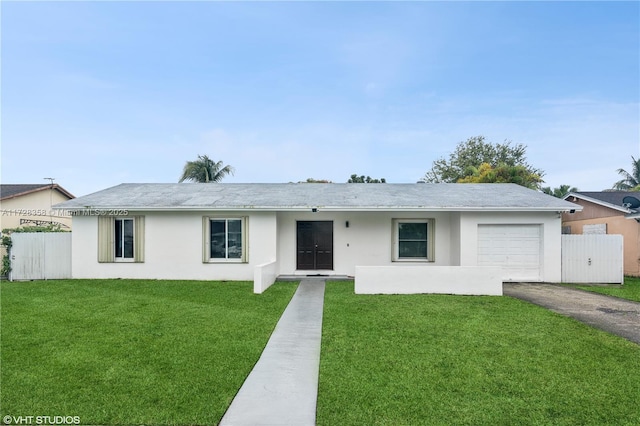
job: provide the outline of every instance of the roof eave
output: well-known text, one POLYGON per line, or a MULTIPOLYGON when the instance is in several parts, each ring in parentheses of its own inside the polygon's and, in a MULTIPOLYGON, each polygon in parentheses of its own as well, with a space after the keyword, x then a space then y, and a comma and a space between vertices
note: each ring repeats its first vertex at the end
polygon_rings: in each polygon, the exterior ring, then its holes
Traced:
POLYGON ((57 184, 52 185, 54 186, 48 185, 44 186, 25 191, 0 198, 0 201, 2 201, 24 196, 34 193, 46 190, 52 190, 50 189, 56 190, 70 199, 76 198, 75 196, 57 184))
POLYGON ((586 201, 605 207, 626 213, 632 213, 631 210, 624 207, 613 204, 600 200, 580 194, 572 193, 568 193, 563 199, 567 201, 569 197, 573 197, 582 199, 582 200, 586 201))
POLYGON ((440 207, 424 206, 362 206, 350 207, 313 205, 305 206, 226 206, 222 207, 216 206, 200 206, 172 207, 106 206, 68 207, 58 204, 51 209, 82 213, 97 215, 103 214, 108 215, 126 211, 180 212, 199 211, 261 211, 274 212, 283 211, 300 212, 318 210, 316 211, 351 212, 376 211, 390 211, 394 212, 409 211, 422 211, 427 212, 431 211, 472 212, 569 212, 573 210, 582 210, 579 205, 575 208, 569 207, 475 207, 449 206, 440 207))

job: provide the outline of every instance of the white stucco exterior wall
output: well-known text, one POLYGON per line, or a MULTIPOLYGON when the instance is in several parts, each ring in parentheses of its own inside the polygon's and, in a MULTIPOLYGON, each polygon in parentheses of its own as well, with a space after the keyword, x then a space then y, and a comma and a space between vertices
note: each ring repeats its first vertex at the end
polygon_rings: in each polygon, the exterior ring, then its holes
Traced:
POLYGON ((72 273, 74 278, 131 278, 164 279, 233 280, 253 280, 255 266, 276 260, 276 215, 272 212, 230 212, 222 214, 211 212, 135 212, 135 215, 145 215, 145 261, 141 263, 101 263, 97 262, 98 239, 97 216, 75 216, 73 220, 74 230, 73 234, 72 273), (220 217, 248 217, 248 263, 203 263, 203 237, 202 220, 203 216, 220 217))
POLYGON ((461 242, 460 225, 460 212, 452 212, 450 215, 450 233, 449 237, 450 241, 450 266, 461 266, 460 253, 461 242))
POLYGON ((435 262, 419 262, 424 265, 435 265, 442 266, 450 264, 450 214, 446 212, 342 212, 320 211, 315 213, 311 212, 278 212, 278 251, 279 273, 283 275, 308 272, 296 270, 296 221, 333 221, 334 245, 334 269, 332 274, 354 276, 356 266, 385 266, 410 262, 392 262, 393 226, 393 219, 435 219, 435 262), (349 220, 349 228, 345 227, 349 220))
POLYGON ((561 220, 555 212, 373 212, 321 211, 315 213, 307 211, 288 212, 244 211, 220 213, 202 211, 164 212, 130 212, 130 215, 145 215, 145 261, 141 263, 101 263, 97 261, 98 233, 96 216, 74 216, 73 221, 73 239, 72 272, 74 278, 131 278, 164 279, 232 280, 254 281, 256 266, 270 264, 277 275, 286 275, 325 272, 329 274, 355 276, 357 266, 478 266, 478 224, 539 224, 543 228, 541 280, 559 283, 561 279, 561 220), (202 216, 233 217, 247 217, 248 241, 248 263, 202 263, 203 237, 202 216), (330 271, 296 271, 296 221, 333 221, 334 250, 334 269, 330 271), (435 260, 431 262, 393 262, 392 250, 394 235, 393 219, 431 219, 435 220, 434 235, 435 260))

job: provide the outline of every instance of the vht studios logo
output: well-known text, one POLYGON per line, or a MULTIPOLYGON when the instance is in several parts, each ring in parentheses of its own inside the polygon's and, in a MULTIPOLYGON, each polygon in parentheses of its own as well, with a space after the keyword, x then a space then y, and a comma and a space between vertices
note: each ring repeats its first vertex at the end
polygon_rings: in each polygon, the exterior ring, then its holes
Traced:
POLYGON ((5 415, 2 419, 4 425, 80 425, 80 416, 19 416, 5 415))

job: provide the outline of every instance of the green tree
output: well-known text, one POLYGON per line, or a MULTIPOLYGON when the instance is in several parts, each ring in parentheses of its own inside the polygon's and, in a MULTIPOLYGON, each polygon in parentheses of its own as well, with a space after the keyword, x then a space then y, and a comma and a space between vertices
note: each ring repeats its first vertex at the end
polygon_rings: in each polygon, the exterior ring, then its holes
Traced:
POLYGON ((377 179, 371 178, 370 176, 366 176, 366 177, 363 175, 359 176, 355 174, 352 174, 347 183, 386 183, 386 179, 385 178, 377 179))
POLYGON ((632 167, 631 172, 627 172, 627 171, 621 168, 616 171, 623 179, 617 182, 613 185, 613 189, 624 191, 640 191, 640 158, 636 159, 631 155, 632 163, 632 167))
POLYGON ((569 185, 564 184, 552 189, 551 187, 542 187, 541 190, 545 194, 553 196, 557 198, 564 198, 568 194, 572 192, 577 192, 580 190, 576 187, 572 187, 569 185))
POLYGON ((483 163, 477 168, 472 167, 468 170, 471 172, 469 176, 459 179, 456 183, 515 183, 522 186, 533 189, 537 189, 542 181, 538 175, 530 172, 523 166, 510 166, 501 164, 494 168, 488 163, 483 163))
POLYGON ((459 143, 454 152, 450 154, 448 159, 441 158, 433 162, 431 171, 430 169, 420 181, 432 183, 454 183, 477 172, 483 163, 487 163, 494 169, 500 166, 513 167, 522 167, 530 175, 538 176, 541 183, 544 172, 528 164, 526 160, 526 146, 522 144, 512 145, 511 140, 501 144, 486 142, 484 136, 476 136, 459 143))
POLYGON ((215 162, 206 155, 198 155, 198 159, 194 161, 187 161, 185 165, 179 182, 189 181, 203 183, 216 183, 221 181, 226 176, 230 174, 233 175, 234 171, 233 167, 228 165, 224 166, 222 161, 215 162))

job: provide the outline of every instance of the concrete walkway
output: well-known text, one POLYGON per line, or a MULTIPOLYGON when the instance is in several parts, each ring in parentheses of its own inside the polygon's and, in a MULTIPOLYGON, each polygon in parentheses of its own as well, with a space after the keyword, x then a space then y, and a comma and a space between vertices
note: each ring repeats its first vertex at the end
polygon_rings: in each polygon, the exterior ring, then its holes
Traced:
POLYGON ((504 295, 518 298, 542 306, 562 315, 574 318, 589 325, 617 335, 636 343, 640 345, 640 303, 552 284, 506 283, 502 285, 504 295))
POLYGON ((301 283, 278 323, 259 360, 249 375, 219 424, 226 426, 285 425, 298 426, 315 425, 323 309, 325 281, 321 279, 304 279, 301 283))

